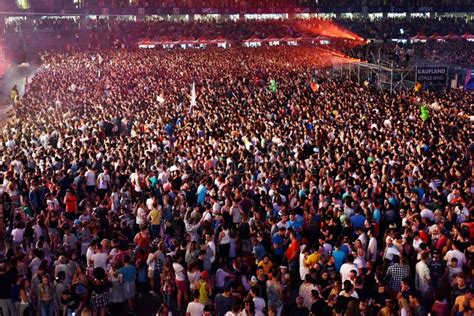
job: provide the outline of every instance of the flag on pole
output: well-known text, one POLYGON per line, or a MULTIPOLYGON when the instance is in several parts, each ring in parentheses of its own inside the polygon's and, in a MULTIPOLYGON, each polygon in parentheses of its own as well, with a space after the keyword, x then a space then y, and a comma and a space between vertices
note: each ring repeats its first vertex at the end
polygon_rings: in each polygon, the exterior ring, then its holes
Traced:
POLYGON ((415 84, 414 91, 417 92, 421 91, 421 90, 423 86, 420 82, 418 82, 415 84))
POLYGON ((421 106, 420 111, 420 118, 424 121, 425 121, 429 119, 429 113, 428 109, 426 105, 422 105, 424 106, 421 106))
POLYGON ((189 114, 192 114, 192 109, 195 105, 196 107, 196 98, 195 83, 193 82, 192 86, 191 95, 191 99, 190 103, 189 114))
POLYGON ((275 79, 271 79, 270 84, 270 89, 273 91, 271 92, 276 92, 277 88, 277 85, 275 79))
POLYGON ((99 64, 103 64, 101 63, 105 60, 104 59, 99 53, 98 55, 98 60, 99 64))

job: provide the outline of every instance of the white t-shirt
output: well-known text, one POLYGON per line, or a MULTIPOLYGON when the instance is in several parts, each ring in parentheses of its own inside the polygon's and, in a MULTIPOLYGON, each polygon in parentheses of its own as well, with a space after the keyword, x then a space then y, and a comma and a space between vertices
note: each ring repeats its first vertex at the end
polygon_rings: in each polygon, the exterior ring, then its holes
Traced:
POLYGON ((387 247, 386 250, 384 257, 391 261, 393 260, 393 256, 396 255, 400 256, 400 252, 398 250, 395 246, 390 246, 392 247, 387 247))
POLYGON ((98 267, 100 267, 104 269, 105 270, 107 270, 107 264, 108 256, 107 254, 102 252, 103 253, 97 253, 93 255, 92 254, 91 260, 93 261, 93 265, 94 269, 98 267))
MULTIPOLYGON (((359 299, 358 293, 354 290, 351 294, 351 298, 352 297, 356 299, 359 299)), ((345 292, 344 290, 340 292, 339 295, 340 296, 344 296, 345 292)))
POLYGON ((96 184, 96 175, 94 171, 89 169, 85 173, 86 182, 86 186, 95 186, 96 184))
POLYGON ((420 238, 416 239, 413 239, 413 243, 412 244, 414 248, 414 250, 418 252, 420 250, 420 246, 423 242, 424 241, 420 238))
POLYGON ((173 268, 175 272, 175 276, 177 281, 185 281, 186 276, 185 275, 184 271, 184 267, 178 263, 173 263, 173 268))
POLYGON ((375 237, 370 237, 368 246, 367 251, 367 257, 369 261, 373 261, 375 262, 377 258, 377 241, 375 237))
POLYGON ((108 183, 110 183, 110 176, 109 174, 101 173, 100 175, 99 173, 98 180, 99 183, 98 188, 101 189, 108 189, 108 183))
POLYGON ((14 229, 13 229, 11 234, 12 236, 13 241, 17 243, 22 243, 24 236, 24 228, 16 228, 14 229))
POLYGON ((307 274, 309 274, 309 267, 306 267, 304 263, 305 259, 305 254, 302 252, 300 252, 299 259, 299 266, 300 278, 301 280, 305 280, 306 273, 307 274))
POLYGON ((51 200, 47 200, 47 205, 48 209, 57 210, 58 210, 60 206, 58 200, 55 198, 51 200))
POLYGON ((153 202, 153 197, 152 199, 151 197, 147 199, 146 202, 146 207, 151 210, 151 209, 155 208, 153 206, 154 200, 153 202))
POLYGON ((350 272, 353 270, 355 270, 357 274, 358 272, 358 267, 354 264, 349 263, 345 263, 341 266, 340 270, 342 283, 346 280, 349 279, 350 272))
POLYGON ((213 254, 210 259, 210 260, 212 264, 215 260, 216 256, 216 246, 214 241, 211 241, 207 243, 210 249, 212 250, 213 254))
POLYGON ((444 258, 448 263, 448 264, 451 262, 452 258, 456 258, 458 261, 458 262, 457 266, 462 268, 466 261, 466 259, 464 253, 460 252, 460 251, 456 249, 454 250, 449 250, 446 254, 444 258))
POLYGON ((420 213, 420 216, 423 218, 427 218, 431 221, 434 221, 435 219, 435 217, 433 211, 427 208, 423 209, 420 213))
POLYGON ((358 268, 362 269, 366 268, 366 262, 365 258, 361 257, 357 257, 354 259, 354 263, 358 268))
POLYGON ((204 307, 205 307, 202 303, 196 302, 190 302, 187 307, 186 312, 190 314, 190 316, 200 316, 204 315, 204 307))
POLYGON ((233 219, 233 223, 235 224, 239 224, 241 221, 241 215, 240 208, 236 206, 235 207, 231 207, 231 214, 233 219))

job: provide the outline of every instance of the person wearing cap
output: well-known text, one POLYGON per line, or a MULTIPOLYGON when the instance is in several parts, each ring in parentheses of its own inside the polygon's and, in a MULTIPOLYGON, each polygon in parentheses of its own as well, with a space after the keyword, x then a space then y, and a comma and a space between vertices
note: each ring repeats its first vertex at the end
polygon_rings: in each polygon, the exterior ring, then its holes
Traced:
POLYGON ((208 278, 209 274, 207 271, 202 271, 201 274, 201 279, 197 281, 195 281, 195 283, 194 287, 199 291, 199 302, 202 304, 207 305, 209 301, 209 298, 212 294, 212 290, 208 282, 208 278))
POLYGON ((433 285, 433 288, 436 289, 440 283, 443 278, 447 277, 448 271, 446 264, 447 263, 443 260, 442 260, 440 252, 437 248, 432 251, 433 256, 428 265, 433 285))

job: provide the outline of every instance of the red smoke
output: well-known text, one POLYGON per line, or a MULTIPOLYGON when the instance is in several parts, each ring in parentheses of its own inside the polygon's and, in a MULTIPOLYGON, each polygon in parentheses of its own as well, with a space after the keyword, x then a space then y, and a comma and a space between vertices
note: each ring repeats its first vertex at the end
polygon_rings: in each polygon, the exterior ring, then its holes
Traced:
POLYGON ((306 33, 309 33, 313 35, 318 35, 332 38, 339 39, 354 41, 353 45, 363 45, 365 42, 364 38, 359 36, 353 32, 331 21, 322 19, 317 19, 309 21, 301 21, 297 24, 299 29, 300 29, 306 33))

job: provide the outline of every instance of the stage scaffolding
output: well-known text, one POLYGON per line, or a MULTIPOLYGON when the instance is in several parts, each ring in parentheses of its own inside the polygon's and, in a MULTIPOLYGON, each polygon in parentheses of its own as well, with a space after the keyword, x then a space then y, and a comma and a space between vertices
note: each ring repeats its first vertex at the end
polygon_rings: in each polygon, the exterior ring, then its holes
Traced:
POLYGON ((364 83, 376 88, 382 92, 396 93, 403 89, 411 89, 415 86, 416 74, 416 66, 408 67, 404 68, 396 67, 391 63, 381 61, 377 64, 362 62, 333 64, 333 76, 340 77, 350 78, 360 83, 364 83))

